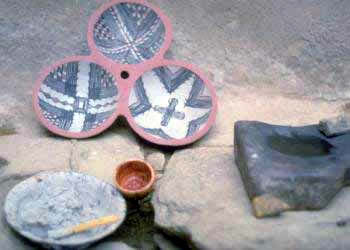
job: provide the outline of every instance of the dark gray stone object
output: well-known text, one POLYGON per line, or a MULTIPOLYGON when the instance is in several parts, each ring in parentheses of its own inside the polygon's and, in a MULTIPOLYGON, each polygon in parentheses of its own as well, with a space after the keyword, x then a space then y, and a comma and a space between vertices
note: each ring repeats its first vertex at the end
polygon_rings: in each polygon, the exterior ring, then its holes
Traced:
POLYGON ((6 219, 12 228, 23 236, 48 248, 61 249, 82 249, 114 232, 122 223, 125 217, 126 211, 126 202, 116 188, 109 184, 103 182, 94 177, 83 174, 71 172, 45 172, 32 177, 16 185, 7 195, 4 207, 6 219), (58 239, 49 238, 48 231, 69 228, 91 220, 110 215, 116 215, 120 219, 115 223, 102 226, 77 234, 58 239))
POLYGON ((336 117, 328 119, 325 119, 320 121, 319 126, 320 131, 324 133, 325 135, 329 137, 334 136, 345 134, 350 132, 350 116, 341 115, 341 116, 336 117))
POLYGON ((328 138, 321 133, 316 125, 300 127, 278 126, 255 121, 240 121, 235 124, 234 150, 236 162, 241 174, 248 195, 252 203, 255 216, 260 217, 277 215, 284 211, 291 210, 320 209, 324 208, 338 192, 341 188, 349 183, 350 171, 350 134, 336 137, 328 138))

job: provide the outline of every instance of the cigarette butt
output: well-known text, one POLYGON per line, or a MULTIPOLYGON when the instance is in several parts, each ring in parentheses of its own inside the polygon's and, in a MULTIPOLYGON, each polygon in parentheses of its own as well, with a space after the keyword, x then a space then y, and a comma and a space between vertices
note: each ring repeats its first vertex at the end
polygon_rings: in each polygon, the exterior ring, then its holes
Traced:
POLYGON ((54 230, 49 231, 48 234, 49 238, 52 238, 57 239, 69 236, 75 234, 87 231, 88 230, 104 225, 115 223, 119 218, 114 215, 110 215, 112 216, 107 216, 96 219, 71 227, 62 229, 54 230))

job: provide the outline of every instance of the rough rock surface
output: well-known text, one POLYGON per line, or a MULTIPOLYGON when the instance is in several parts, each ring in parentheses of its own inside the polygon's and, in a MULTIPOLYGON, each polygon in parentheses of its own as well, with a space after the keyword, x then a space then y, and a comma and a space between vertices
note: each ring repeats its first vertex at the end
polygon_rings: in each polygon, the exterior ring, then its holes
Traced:
MULTIPOLYGON (((150 0, 150 2, 158 6, 169 16, 174 28, 175 39, 172 50, 177 59, 188 61, 197 65, 214 76, 217 87, 222 88, 226 85, 238 84, 244 86, 273 86, 285 93, 302 94, 330 99, 349 98, 349 64, 350 32, 347 28, 350 20, 348 11, 350 3, 346 1, 331 2, 326 0, 317 1, 297 0, 286 1, 254 0, 248 3, 244 1, 212 1, 184 0, 172 1, 150 0)), ((98 6, 109 0, 81 0, 60 2, 40 0, 36 1, 4 0, 0 2, 1 18, 0 23, 1 45, 0 50, 1 72, 3 87, 13 92, 27 94, 29 82, 35 81, 36 73, 46 64, 72 54, 87 54, 86 38, 87 18, 98 6)))
POLYGON ((135 249, 131 247, 124 243, 120 242, 106 242, 102 243, 97 245, 97 246, 89 248, 92 250, 133 250, 135 249))
POLYGON ((3 169, 3 175, 20 174, 29 174, 44 170, 68 170, 69 168, 70 156, 72 148, 72 143, 68 140, 60 138, 40 138, 35 139, 21 135, 12 135, 8 136, 2 136, 0 140, 0 154, 3 158, 7 159, 8 163, 3 169))
POLYGON ((182 0, 174 1, 150 0, 165 11, 170 18, 174 27, 174 34, 175 40, 171 50, 177 59, 183 59, 199 66, 214 77, 217 89, 226 89, 227 85, 254 86, 260 89, 278 90, 286 94, 305 95, 328 100, 333 100, 350 97, 349 65, 350 51, 350 32, 347 27, 350 23, 350 1, 341 1, 333 2, 326 0, 315 1, 301 0, 292 0, 288 1, 278 0, 227 1, 223 0, 217 1, 182 0))
POLYGON ((233 123, 239 120, 257 120, 269 123, 276 124, 296 126, 315 124, 325 117, 330 117, 342 112, 344 102, 327 102, 319 100, 312 100, 303 98, 299 99, 266 93, 252 89, 238 89, 234 86, 218 90, 219 100, 219 108, 216 123, 207 135, 193 145, 196 146, 233 146, 234 131, 232 127, 233 123))
POLYGON ((146 158, 146 161, 154 168, 156 172, 161 173, 163 173, 165 165, 166 159, 164 154, 160 152, 150 153, 146 158))
POLYGON ((74 148, 72 152, 71 165, 73 170, 89 174, 97 177, 114 185, 115 183, 115 179, 116 167, 123 162, 132 159, 143 159, 143 155, 135 139, 129 130, 119 127, 116 132, 112 129, 99 136, 98 139, 92 138, 73 142, 74 148))
POLYGON ((17 132, 16 131, 13 121, 12 121, 10 116, 2 115, 0 113, 0 136, 13 134, 17 132))
POLYGON ((313 125, 301 127, 296 127, 272 125, 255 121, 240 121, 235 123, 235 136, 234 140, 235 148, 235 159, 254 209, 255 216, 260 217, 276 215, 283 211, 309 209, 320 209, 325 207, 339 191, 342 187, 348 184, 348 174, 350 167, 350 134, 332 138, 325 137, 318 129, 318 125, 313 125))
POLYGON ((350 132, 350 116, 342 115, 328 119, 324 119, 320 121, 319 126, 320 131, 321 131, 327 136, 335 136, 344 134, 350 132))
POLYGON ((235 166, 232 147, 204 148, 189 149, 176 152, 170 160, 163 178, 159 182, 152 202, 155 208, 155 220, 157 225, 163 229, 191 241, 194 246, 200 249, 292 249, 315 250, 329 249, 334 250, 342 249, 346 250, 350 243, 350 239, 346 236, 350 231, 348 224, 350 204, 350 194, 347 190, 343 190, 326 209, 315 212, 289 212, 280 217, 272 219, 256 219, 252 214, 251 208, 237 167, 235 166))

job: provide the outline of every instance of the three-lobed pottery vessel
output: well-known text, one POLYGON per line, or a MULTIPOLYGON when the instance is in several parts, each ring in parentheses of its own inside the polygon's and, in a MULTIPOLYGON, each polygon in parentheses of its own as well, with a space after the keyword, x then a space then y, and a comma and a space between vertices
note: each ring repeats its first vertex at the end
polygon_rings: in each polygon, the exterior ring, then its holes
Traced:
POLYGON ((43 71, 38 79, 34 90, 33 101, 36 114, 43 125, 52 132, 68 138, 84 138, 96 135, 109 128, 119 116, 124 116, 134 131, 139 135, 150 142, 162 145, 177 146, 192 143, 206 134, 215 121, 217 106, 217 100, 214 88, 201 71, 194 66, 183 62, 168 60, 164 59, 164 54, 170 46, 173 34, 169 19, 157 8, 141 0, 115 0, 104 5, 93 14, 89 22, 88 33, 88 43, 91 50, 91 56, 75 56, 67 58, 54 64, 43 71))

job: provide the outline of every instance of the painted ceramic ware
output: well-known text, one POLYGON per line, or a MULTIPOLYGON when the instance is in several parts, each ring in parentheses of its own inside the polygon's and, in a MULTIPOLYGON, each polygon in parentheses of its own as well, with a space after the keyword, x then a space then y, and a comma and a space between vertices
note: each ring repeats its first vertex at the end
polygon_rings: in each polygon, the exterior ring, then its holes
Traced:
POLYGON ((164 59, 164 54, 169 47, 172 39, 172 30, 169 19, 157 8, 139 0, 137 1, 113 1, 104 5, 94 13, 89 22, 88 35, 88 42, 92 55, 85 57, 80 56, 67 58, 54 64, 43 71, 36 84, 33 97, 34 108, 42 124, 54 133, 71 138, 84 138, 97 135, 112 125, 119 115, 126 117, 130 125, 136 133, 150 142, 162 145, 177 146, 191 143, 202 137, 214 123, 217 109, 217 101, 214 89, 200 70, 189 64, 181 62, 164 59))

